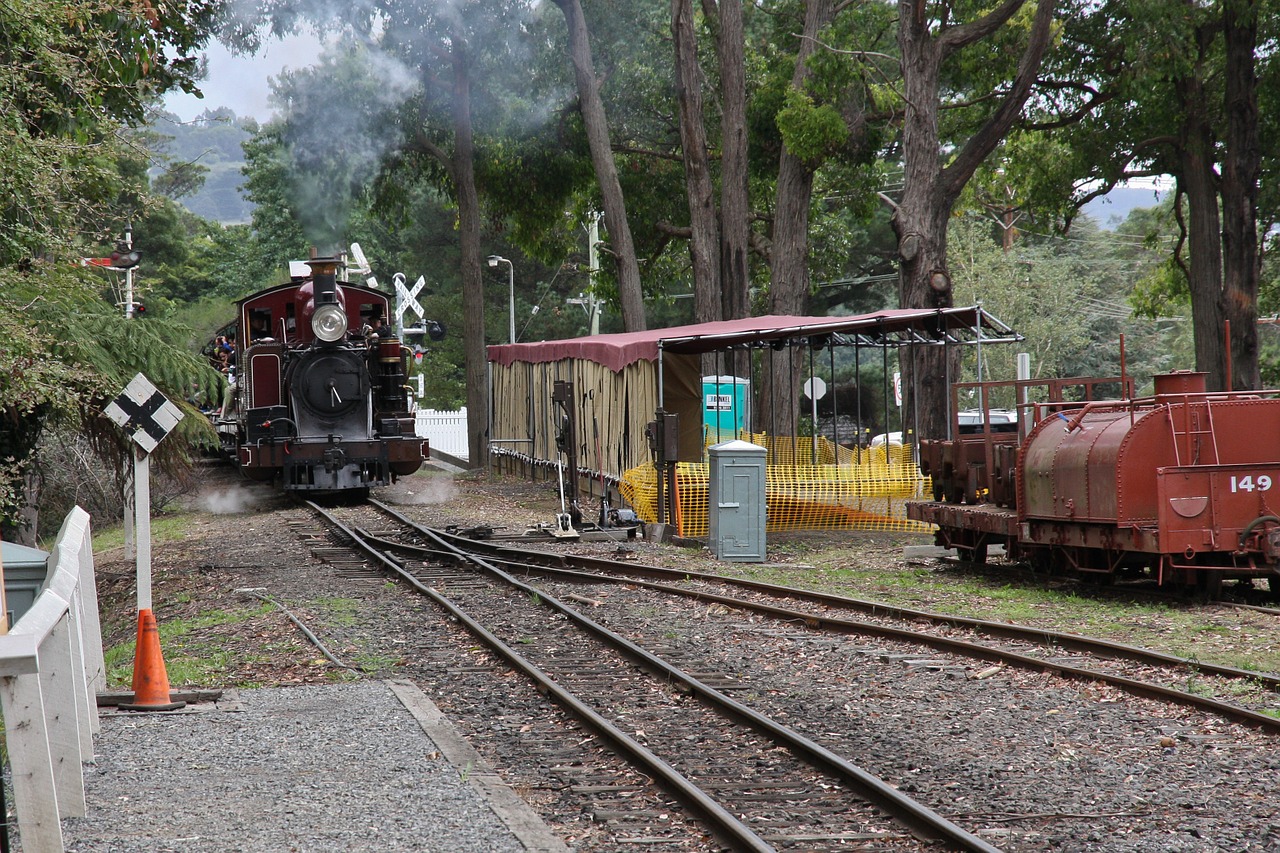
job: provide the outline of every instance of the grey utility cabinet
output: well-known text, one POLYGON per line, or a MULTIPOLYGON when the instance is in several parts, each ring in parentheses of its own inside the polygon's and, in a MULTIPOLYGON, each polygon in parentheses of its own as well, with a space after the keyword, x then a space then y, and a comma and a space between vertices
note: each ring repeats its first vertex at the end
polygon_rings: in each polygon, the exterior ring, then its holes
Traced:
POLYGON ((709 451, 709 500, 708 517, 710 550, 718 560, 745 562, 763 562, 766 558, 766 448, 739 440, 734 440, 710 446, 709 451))
POLYGON ((8 542, 0 542, 0 559, 3 565, 3 582, 10 629, 30 609, 45 583, 48 571, 48 552, 8 542))

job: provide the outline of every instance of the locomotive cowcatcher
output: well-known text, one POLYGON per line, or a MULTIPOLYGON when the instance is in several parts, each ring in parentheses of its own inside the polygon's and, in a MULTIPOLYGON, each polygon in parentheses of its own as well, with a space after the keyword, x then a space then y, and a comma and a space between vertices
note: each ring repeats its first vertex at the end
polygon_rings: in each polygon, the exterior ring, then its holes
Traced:
POLYGON ((1273 392, 1207 392, 1204 373, 1177 372, 1156 376, 1153 396, 1133 399, 1128 378, 958 383, 953 390, 953 407, 959 393, 976 393, 985 411, 997 389, 1018 394, 1019 430, 1001 434, 985 426, 977 433, 962 435, 954 414, 951 439, 921 441, 921 469, 932 478, 933 501, 908 501, 907 517, 937 525, 936 542, 973 561, 984 562, 989 544, 1002 544, 1011 559, 1107 580, 1120 576, 1149 576, 1158 583, 1198 587, 1203 595, 1217 596, 1223 580, 1267 578, 1273 598, 1280 595, 1280 401, 1273 392), (1096 399, 1097 390, 1108 384, 1120 388, 1119 399, 1096 399), (1047 401, 1026 403, 1036 388, 1047 401))
POLYGON ((242 472, 252 480, 279 480, 285 490, 301 492, 362 492, 418 470, 429 452, 427 441, 417 437, 406 385, 407 354, 395 334, 372 332, 389 317, 389 300, 384 294, 366 287, 338 281, 339 258, 312 258, 302 270, 292 263, 295 275, 289 283, 263 291, 238 302, 239 349, 235 377, 227 399, 215 423, 224 451, 235 458, 242 472))

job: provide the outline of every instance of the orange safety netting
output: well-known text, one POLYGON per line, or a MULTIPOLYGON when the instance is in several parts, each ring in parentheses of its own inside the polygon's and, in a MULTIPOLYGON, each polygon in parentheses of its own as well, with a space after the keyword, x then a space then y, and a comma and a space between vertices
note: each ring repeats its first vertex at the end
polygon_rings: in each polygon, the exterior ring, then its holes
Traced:
MULTIPOLYGON (((913 446, 892 444, 863 450, 838 447, 825 438, 776 437, 743 433, 742 439, 766 448, 766 531, 773 532, 787 530, 825 530, 932 531, 932 526, 906 518, 902 501, 931 494, 930 483, 915 464, 913 446)), ((709 463, 680 462, 675 465, 674 515, 678 536, 695 537, 708 535, 709 463)), ((643 521, 658 522, 658 477, 652 462, 625 471, 618 486, 623 497, 643 521)))

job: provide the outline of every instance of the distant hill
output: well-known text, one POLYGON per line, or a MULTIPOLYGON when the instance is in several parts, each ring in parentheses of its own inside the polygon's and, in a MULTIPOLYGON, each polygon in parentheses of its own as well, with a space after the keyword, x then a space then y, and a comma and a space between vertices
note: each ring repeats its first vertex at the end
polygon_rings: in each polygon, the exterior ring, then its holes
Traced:
POLYGON ((257 121, 251 117, 239 118, 229 108, 208 109, 192 122, 183 123, 175 114, 162 112, 150 127, 156 134, 171 138, 164 150, 174 162, 197 162, 209 170, 203 187, 195 194, 183 198, 178 201, 196 215, 225 224, 239 224, 250 222, 253 205, 240 194, 239 188, 245 179, 241 173, 245 160, 241 145, 258 130, 257 121))
POLYGON ((1128 217, 1133 210, 1156 207, 1163 197, 1162 191, 1151 188, 1130 188, 1122 187, 1113 190, 1105 196, 1094 200, 1082 208, 1082 212, 1088 215, 1097 222, 1098 226, 1106 230, 1113 230, 1128 217))

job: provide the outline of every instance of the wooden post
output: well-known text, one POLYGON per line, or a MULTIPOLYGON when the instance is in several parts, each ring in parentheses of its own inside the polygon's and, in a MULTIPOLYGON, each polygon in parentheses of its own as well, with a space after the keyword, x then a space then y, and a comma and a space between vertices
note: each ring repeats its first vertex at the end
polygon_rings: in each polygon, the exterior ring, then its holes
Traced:
POLYGON ((139 446, 135 450, 134 477, 135 481, 134 498, 137 557, 137 607, 139 611, 152 609, 152 576, 150 512, 149 454, 139 446))

